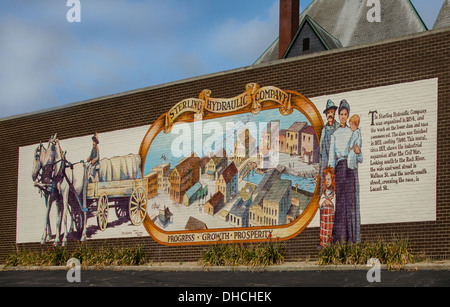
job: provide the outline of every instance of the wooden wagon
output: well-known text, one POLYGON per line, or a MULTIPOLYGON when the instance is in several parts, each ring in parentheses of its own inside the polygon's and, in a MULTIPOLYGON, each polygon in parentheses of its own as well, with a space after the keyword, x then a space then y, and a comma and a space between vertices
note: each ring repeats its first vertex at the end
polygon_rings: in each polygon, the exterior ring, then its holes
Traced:
POLYGON ((107 228, 109 208, 113 207, 119 220, 124 221, 130 220, 132 224, 138 226, 142 224, 146 216, 147 211, 148 193, 148 177, 137 179, 122 180, 102 182, 93 182, 88 184, 86 197, 88 207, 92 207, 95 202, 97 206, 96 218, 99 228, 103 231, 107 228), (109 203, 115 203, 112 205, 109 203))

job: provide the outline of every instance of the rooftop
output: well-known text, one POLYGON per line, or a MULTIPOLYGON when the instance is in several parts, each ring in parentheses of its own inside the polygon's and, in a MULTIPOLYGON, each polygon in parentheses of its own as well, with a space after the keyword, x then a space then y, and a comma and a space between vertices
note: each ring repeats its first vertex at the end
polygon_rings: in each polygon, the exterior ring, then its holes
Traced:
POLYGON ((264 198, 264 201, 269 201, 279 203, 285 194, 285 193, 291 189, 292 182, 289 180, 279 179, 274 182, 272 186, 266 194, 264 198))
POLYGON ((234 162, 232 162, 222 173, 221 175, 227 184, 228 183, 229 183, 234 176, 238 173, 238 171, 234 162))
POLYGON ((219 191, 220 192, 216 192, 209 200, 208 203, 212 206, 214 207, 220 203, 224 199, 224 195, 219 191))
MULTIPOLYGON (((317 26, 315 28, 320 30, 322 35, 331 43, 335 44, 339 43, 344 47, 360 45, 427 31, 428 30, 426 26, 410 0, 383 0, 381 7, 381 18, 382 22, 368 22, 367 17, 367 13, 369 9, 365 0, 315 0, 299 15, 299 26, 303 24, 306 18, 317 26)), ((278 37, 259 58, 254 64, 264 63, 278 60, 279 42, 278 37)))
POLYGON ((445 0, 445 1, 436 20, 434 25, 433 28, 434 29, 449 27, 450 27, 450 0, 445 0))
POLYGON ((299 132, 304 129, 307 124, 306 122, 295 122, 289 127, 288 131, 291 132, 299 132))

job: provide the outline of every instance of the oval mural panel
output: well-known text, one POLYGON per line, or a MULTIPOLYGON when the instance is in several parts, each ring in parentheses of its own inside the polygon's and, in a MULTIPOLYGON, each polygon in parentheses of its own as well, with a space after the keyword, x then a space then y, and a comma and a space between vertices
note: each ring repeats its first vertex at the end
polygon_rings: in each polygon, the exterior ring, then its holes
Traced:
POLYGON ((264 87, 251 83, 246 86, 244 93, 232 98, 211 98, 211 91, 205 90, 200 93, 199 98, 184 99, 162 116, 151 126, 141 145, 142 175, 148 178, 148 193, 147 214, 144 225, 149 234, 160 243, 168 245, 216 243, 219 239, 223 242, 259 242, 272 239, 285 240, 297 235, 309 224, 318 209, 319 191, 319 139, 323 124, 320 114, 310 100, 296 92, 282 90, 272 86, 264 87))

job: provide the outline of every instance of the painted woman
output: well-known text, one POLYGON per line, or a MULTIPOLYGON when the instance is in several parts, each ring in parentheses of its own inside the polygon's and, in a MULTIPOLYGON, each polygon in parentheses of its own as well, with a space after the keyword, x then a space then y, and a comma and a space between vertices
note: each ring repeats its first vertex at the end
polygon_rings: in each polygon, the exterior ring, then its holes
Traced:
MULTIPOLYGON (((333 133, 331 137, 329 159, 329 165, 335 170, 336 182, 336 195, 335 216, 333 232, 333 243, 344 242, 354 243, 357 241, 356 232, 356 205, 358 189, 354 171, 348 167, 347 161, 349 152, 348 145, 353 132, 347 124, 347 122, 350 112, 350 106, 346 100, 342 100, 338 109, 338 114, 340 122, 339 128, 333 133)), ((360 154, 360 149, 356 144, 353 149, 356 154, 360 154)))

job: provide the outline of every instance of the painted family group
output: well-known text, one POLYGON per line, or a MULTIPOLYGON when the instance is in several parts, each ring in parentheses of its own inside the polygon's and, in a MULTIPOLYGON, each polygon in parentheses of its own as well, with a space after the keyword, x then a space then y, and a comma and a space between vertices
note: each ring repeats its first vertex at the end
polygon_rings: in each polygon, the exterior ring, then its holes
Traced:
POLYGON ((320 217, 320 240, 319 249, 331 244, 341 242, 360 243, 360 214, 359 191, 358 166, 363 160, 361 149, 361 133, 359 128, 360 120, 359 116, 355 114, 349 118, 350 112, 350 104, 345 100, 341 101, 338 108, 333 101, 328 100, 324 112, 326 121, 320 137, 320 168, 321 174, 320 187, 321 195, 319 203, 320 217), (336 111, 340 122, 335 119, 336 111))

